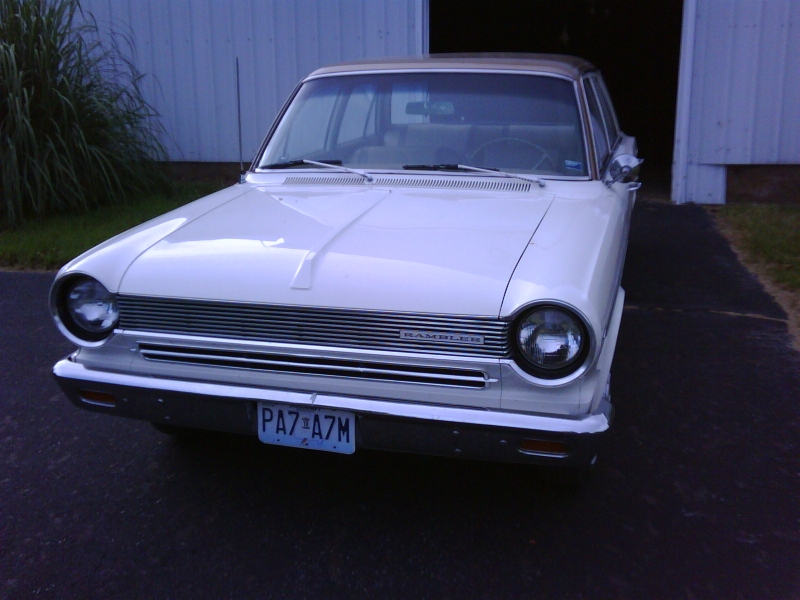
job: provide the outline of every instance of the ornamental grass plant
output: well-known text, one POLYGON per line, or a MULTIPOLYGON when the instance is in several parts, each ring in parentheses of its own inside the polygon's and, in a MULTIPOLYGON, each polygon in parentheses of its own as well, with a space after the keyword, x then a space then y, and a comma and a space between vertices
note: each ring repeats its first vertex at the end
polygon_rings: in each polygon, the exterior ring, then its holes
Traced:
POLYGON ((12 226, 27 219, 53 213, 85 211, 101 205, 127 203, 131 198, 169 185, 155 162, 167 159, 159 139, 161 131, 155 110, 144 100, 140 87, 142 77, 128 56, 134 51, 131 39, 115 32, 101 32, 92 16, 81 11, 79 0, 0 0, 0 203, 0 228, 12 226))

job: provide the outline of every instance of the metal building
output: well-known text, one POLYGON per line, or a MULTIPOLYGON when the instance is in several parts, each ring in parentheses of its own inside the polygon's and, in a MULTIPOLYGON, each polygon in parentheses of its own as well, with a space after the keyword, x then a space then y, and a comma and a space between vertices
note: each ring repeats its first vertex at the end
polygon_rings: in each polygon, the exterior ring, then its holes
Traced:
POLYGON ((728 165, 800 164, 800 3, 796 0, 684 0, 683 24, 673 163, 672 200, 678 203, 724 203, 726 194, 726 169, 728 165))
MULTIPOLYGON (((318 66, 355 59, 424 54, 429 48, 429 0, 81 0, 84 10, 94 15, 102 29, 110 28, 130 36, 135 43, 137 68, 146 75, 142 85, 147 98, 160 114, 168 137, 164 141, 172 161, 239 161, 236 58, 239 62, 243 158, 249 162, 286 97, 301 78, 318 66)), ((726 193, 726 169, 731 165, 800 164, 800 0, 683 0, 683 19, 673 162, 672 197, 674 202, 724 203, 726 193)))
POLYGON ((237 93, 237 57, 239 65, 243 158, 249 163, 281 106, 300 79, 319 66, 363 58, 424 54, 428 48, 428 0, 81 0, 83 10, 93 15, 102 30, 111 29, 131 39, 136 47, 135 65, 146 76, 141 84, 146 97, 159 113, 168 137, 164 141, 171 160, 235 162, 239 160, 237 93))

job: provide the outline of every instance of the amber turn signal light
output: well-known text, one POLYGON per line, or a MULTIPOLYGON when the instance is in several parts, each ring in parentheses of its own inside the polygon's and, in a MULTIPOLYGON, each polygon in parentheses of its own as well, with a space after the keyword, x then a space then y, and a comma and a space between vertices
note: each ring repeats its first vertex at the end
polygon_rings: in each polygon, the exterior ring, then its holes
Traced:
POLYGON ((527 454, 549 456, 563 458, 569 456, 569 449, 566 443, 552 440, 547 440, 525 439, 519 445, 520 452, 527 454))
POLYGON ((116 397, 108 393, 88 390, 80 390, 79 395, 82 401, 88 404, 106 407, 115 407, 117 403, 116 397))

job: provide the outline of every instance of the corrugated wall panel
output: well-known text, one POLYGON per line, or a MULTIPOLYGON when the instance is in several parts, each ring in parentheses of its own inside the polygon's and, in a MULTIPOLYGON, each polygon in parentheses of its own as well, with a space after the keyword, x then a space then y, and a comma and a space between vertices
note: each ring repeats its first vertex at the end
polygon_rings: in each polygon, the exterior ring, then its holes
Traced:
POLYGON ((783 110, 778 128, 781 134, 779 144, 779 157, 785 162, 800 162, 800 118, 797 114, 800 110, 800 2, 788 2, 785 36, 787 51, 785 55, 785 72, 791 74, 783 80, 783 86, 781 104, 783 110))
POLYGON ((800 3, 795 0, 699 0, 696 27, 695 82, 692 105, 692 128, 697 145, 697 160, 702 163, 721 164, 800 163, 800 83, 800 32, 797 27, 800 3))
POLYGON ((756 90, 767 89, 775 82, 775 93, 765 99, 760 110, 754 111, 753 128, 753 138, 755 142, 753 149, 753 159, 757 162, 777 162, 780 155, 780 146, 783 94, 786 82, 781 76, 781 70, 787 59, 788 37, 788 18, 790 14, 790 5, 784 5, 778 10, 763 10, 759 44, 763 56, 772 57, 772 60, 763 61, 756 74, 756 90))
POLYGON ((244 162, 249 162, 284 101, 300 79, 318 66, 355 59, 421 54, 427 52, 428 0, 151 0, 82 0, 83 9, 96 17, 101 28, 110 26, 135 40, 135 62, 142 73, 149 74, 141 84, 146 96, 160 114, 167 133, 164 142, 172 160, 211 161, 237 161, 239 157, 235 60, 239 57, 244 162))
POLYGON ((724 202, 724 177, 720 177, 718 170, 729 164, 800 164, 800 7, 798 0, 684 0, 684 26, 691 25, 684 33, 682 60, 691 62, 688 68, 681 67, 675 146, 673 197, 677 202, 724 202))
POLYGON ((719 90, 726 88, 726 81, 730 78, 731 66, 731 56, 729 50, 732 38, 732 6, 723 6, 718 11, 712 2, 705 2, 699 0, 697 10, 695 60, 702 56, 705 62, 699 64, 695 63, 695 70, 692 74, 694 81, 692 99, 692 113, 690 139, 690 162, 700 163, 705 162, 720 163, 725 147, 725 131, 728 125, 726 116, 729 94, 718 95, 719 90), (707 64, 713 65, 714 69, 704 69, 707 64), (715 103, 706 102, 711 97, 715 98, 715 103), (701 127, 700 136, 694 129, 701 127))
POLYGON ((728 80, 722 84, 727 100, 724 152, 715 158, 717 163, 744 162, 751 162, 753 139, 753 126, 756 110, 756 83, 760 59, 761 3, 751 1, 739 3, 727 3, 732 13, 730 43, 731 68, 728 80))

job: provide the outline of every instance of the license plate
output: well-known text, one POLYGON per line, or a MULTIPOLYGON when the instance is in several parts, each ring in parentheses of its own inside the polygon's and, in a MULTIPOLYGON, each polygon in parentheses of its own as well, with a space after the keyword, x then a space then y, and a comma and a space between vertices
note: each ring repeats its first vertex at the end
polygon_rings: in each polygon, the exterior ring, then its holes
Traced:
POLYGON ((339 453, 352 454, 355 450, 355 417, 352 413, 318 408, 299 407, 288 405, 276 405, 262 402, 258 404, 258 434, 260 441, 269 444, 312 449, 339 453))

